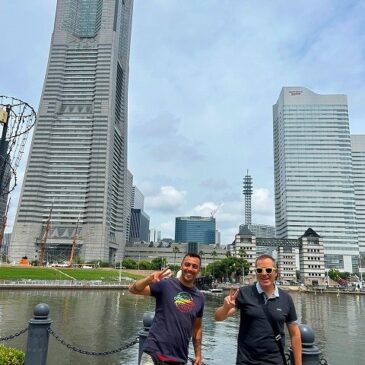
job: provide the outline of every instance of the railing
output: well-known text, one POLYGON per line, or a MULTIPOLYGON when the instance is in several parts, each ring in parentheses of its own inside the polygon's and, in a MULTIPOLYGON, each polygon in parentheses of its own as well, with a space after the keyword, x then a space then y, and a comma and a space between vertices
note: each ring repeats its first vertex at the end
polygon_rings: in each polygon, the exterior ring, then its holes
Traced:
MULTIPOLYGON (((27 345, 25 354, 25 365, 47 365, 47 360, 49 336, 51 335, 62 345, 68 349, 88 356, 106 356, 121 352, 139 343, 138 361, 138 365, 143 365, 141 362, 143 346, 144 342, 148 335, 154 316, 154 312, 146 312, 143 317, 143 328, 139 331, 137 336, 130 341, 115 349, 99 352, 79 348, 69 343, 56 333, 51 327, 52 320, 49 317, 49 306, 43 302, 34 307, 34 314, 32 319, 30 319, 27 327, 11 335, 4 337, 0 337, 0 342, 11 340, 28 332, 27 345)), ((302 341, 302 365, 329 365, 325 359, 320 358, 321 352, 314 342, 314 332, 311 327, 304 325, 299 325, 300 329, 302 341)), ((287 361, 287 365, 295 365, 293 352, 291 347, 286 355, 287 361)), ((193 364, 194 360, 189 357, 189 361, 193 364)))

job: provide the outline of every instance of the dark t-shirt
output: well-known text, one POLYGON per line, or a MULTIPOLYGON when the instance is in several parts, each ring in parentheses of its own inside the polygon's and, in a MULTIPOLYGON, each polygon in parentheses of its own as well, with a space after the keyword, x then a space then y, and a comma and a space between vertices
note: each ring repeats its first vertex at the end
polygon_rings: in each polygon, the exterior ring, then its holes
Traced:
POLYGON ((204 302, 204 297, 200 291, 195 287, 190 288, 183 285, 178 279, 173 278, 163 280, 157 283, 150 285, 151 293, 156 299, 156 304, 155 315, 152 326, 143 348, 144 351, 153 354, 160 353, 175 358, 180 361, 187 361, 188 357, 188 347, 192 332, 194 320, 203 316, 204 302))
POLYGON ((283 361, 277 344, 275 341, 273 330, 264 312, 262 306, 267 305, 273 318, 278 322, 283 343, 285 345, 284 332, 284 324, 297 321, 297 317, 293 301, 290 295, 279 289, 279 297, 270 298, 265 305, 264 293, 259 294, 255 285, 245 287, 241 287, 238 295, 236 299, 236 306, 240 311, 240 325, 238 337, 237 356, 237 360, 236 365, 282 365, 283 361))

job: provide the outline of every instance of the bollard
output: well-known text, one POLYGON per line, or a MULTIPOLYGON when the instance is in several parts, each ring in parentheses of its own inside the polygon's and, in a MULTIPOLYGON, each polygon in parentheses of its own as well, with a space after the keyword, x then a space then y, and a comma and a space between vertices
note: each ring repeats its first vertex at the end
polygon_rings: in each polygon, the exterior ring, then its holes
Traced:
POLYGON ((139 338, 139 348, 138 361, 138 365, 140 365, 142 355, 143 351, 143 345, 148 335, 150 328, 151 328, 154 317, 154 312, 145 312, 143 316, 143 329, 138 332, 139 338))
MULTIPOLYGON (((320 356, 321 352, 319 348, 314 344, 315 335, 313 330, 309 325, 300 324, 299 327, 301 335, 302 345, 302 365, 320 365, 320 356)), ((294 355, 291 347, 289 347, 290 363, 291 365, 295 365, 294 355)))
POLYGON ((25 365, 46 365, 47 361, 48 344, 49 340, 49 334, 48 330, 52 321, 48 318, 49 312, 49 307, 46 303, 41 303, 36 305, 34 309, 34 317, 29 321, 28 332, 27 346, 25 358, 25 365))

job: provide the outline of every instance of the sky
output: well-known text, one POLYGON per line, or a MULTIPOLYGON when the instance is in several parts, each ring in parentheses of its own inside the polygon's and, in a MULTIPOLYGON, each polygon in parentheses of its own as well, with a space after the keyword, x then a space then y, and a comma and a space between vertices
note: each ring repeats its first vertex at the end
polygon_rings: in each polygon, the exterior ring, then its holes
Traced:
MULTIPOLYGON (((272 123, 272 109, 283 86, 302 86, 320 94, 345 94, 348 98, 351 134, 364 134, 365 99, 365 2, 361 0, 275 0, 135 0, 134 4, 129 77, 128 166, 134 177, 134 183, 145 195, 145 210, 150 216, 150 228, 161 230, 162 236, 174 238, 175 217, 195 215, 208 216, 215 210, 216 223, 224 245, 232 242, 240 224, 244 223, 242 181, 248 170, 253 179, 252 223, 275 225, 272 123)), ((0 60, 0 95, 12 96, 27 102, 37 110, 43 86, 54 19, 56 0, 0 0, 2 50, 0 60)), ((7 231, 11 231, 26 161, 25 156, 17 172, 19 184, 14 192, 9 214, 7 231)))

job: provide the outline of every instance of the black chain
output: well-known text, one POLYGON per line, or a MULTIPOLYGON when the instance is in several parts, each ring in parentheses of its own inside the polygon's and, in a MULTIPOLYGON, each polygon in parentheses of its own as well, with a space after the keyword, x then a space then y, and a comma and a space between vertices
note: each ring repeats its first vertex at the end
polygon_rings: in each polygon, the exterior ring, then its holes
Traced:
POLYGON ((131 342, 124 345, 116 349, 108 351, 100 352, 90 351, 81 349, 68 343, 59 336, 50 328, 49 327, 48 331, 56 340, 69 349, 74 351, 85 355, 96 356, 105 356, 117 353, 122 351, 134 345, 139 342, 139 341, 138 337, 131 341, 131 342))
POLYGON ((15 333, 15 334, 4 337, 0 337, 0 342, 3 341, 7 341, 15 338, 25 333, 26 331, 27 333, 28 327, 27 327, 25 328, 24 329, 20 331, 15 333))

